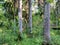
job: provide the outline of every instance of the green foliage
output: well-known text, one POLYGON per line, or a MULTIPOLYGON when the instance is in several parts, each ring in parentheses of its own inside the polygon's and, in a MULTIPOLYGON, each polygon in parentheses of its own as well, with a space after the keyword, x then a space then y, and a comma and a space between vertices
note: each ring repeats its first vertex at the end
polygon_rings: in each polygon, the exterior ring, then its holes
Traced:
POLYGON ((0 0, 0 1, 4 1, 5 0, 0 0))
MULTIPOLYGON (((33 26, 32 30, 33 28, 32 33, 32 37, 28 37, 27 33, 24 31, 28 31, 28 29, 24 29, 27 27, 25 26, 26 22, 25 24, 23 21, 23 25, 24 26, 26 27, 25 28, 23 27, 23 35, 23 40, 19 41, 21 40, 15 40, 18 39, 18 31, 19 33, 18 28, 19 28, 18 25, 18 21, 17 12, 18 14, 17 10, 18 11, 16 7, 16 11, 14 12, 16 12, 15 21, 16 22, 13 21, 14 11, 13 2, 6 2, 2 5, 4 6, 5 14, 4 16, 4 13, 1 9, 0 14, 0 45, 42 45, 43 41, 43 15, 41 15, 41 12, 44 12, 40 9, 38 10, 40 10, 36 15, 32 15, 33 19, 32 17, 33 21, 33 23, 32 21, 33 25, 32 28, 33 26), (15 28, 16 30, 13 29, 15 28), (10 9, 11 9, 11 10, 10 11, 10 9), (15 26, 16 27, 14 27, 14 26, 15 26), (14 31, 15 31, 15 32, 14 33, 14 31)), ((52 29, 51 30, 50 32, 51 36, 51 41, 52 45, 60 45, 60 34, 59 36, 60 32, 60 31, 57 31, 56 29, 56 31, 52 29)), ((55 24, 53 23, 57 20, 55 20, 55 15, 56 17, 54 10, 51 10, 51 18, 50 18, 52 23, 50 24, 55 24), (54 18, 54 19, 53 20, 53 18, 54 18)), ((23 16, 24 20, 27 15, 28 17, 28 13, 26 16, 26 11, 22 13, 24 13, 23 16)), ((22 1, 25 1, 25 2, 23 2, 24 4, 24 9, 26 9, 25 6, 26 4, 25 3, 27 2, 25 0, 22 1)), ((52 0, 47 0, 47 2, 52 2, 52 0)), ((0 3, 0 8, 2 8, 2 6, 0 3)), ((27 17, 27 19, 28 19, 28 18, 27 17)))
POLYGON ((55 0, 46 0, 47 2, 51 3, 55 0))
POLYGON ((9 19, 14 19, 14 14, 16 17, 18 10, 18 9, 14 7, 14 3, 12 2, 8 2, 6 1, 3 5, 5 12, 4 14, 6 18, 7 17, 9 19))

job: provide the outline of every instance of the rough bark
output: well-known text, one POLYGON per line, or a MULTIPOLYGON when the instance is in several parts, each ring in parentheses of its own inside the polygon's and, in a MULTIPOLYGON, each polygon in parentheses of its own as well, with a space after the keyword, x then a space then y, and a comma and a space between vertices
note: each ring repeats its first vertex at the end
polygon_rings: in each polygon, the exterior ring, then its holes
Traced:
POLYGON ((50 4, 45 1, 44 4, 44 43, 46 44, 50 42, 50 4))
POLYGON ((28 0, 29 4, 29 31, 31 34, 32 30, 32 0, 28 0))
POLYGON ((21 35, 22 33, 22 0, 18 0, 18 10, 19 22, 19 28, 21 35))

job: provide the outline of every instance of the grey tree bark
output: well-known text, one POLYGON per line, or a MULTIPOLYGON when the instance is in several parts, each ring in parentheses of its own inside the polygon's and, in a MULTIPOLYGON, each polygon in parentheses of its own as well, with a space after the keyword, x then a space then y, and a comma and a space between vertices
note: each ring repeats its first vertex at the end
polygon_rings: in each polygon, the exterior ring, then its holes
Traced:
POLYGON ((18 10, 19 22, 19 28, 21 35, 22 33, 22 0, 18 0, 18 10))
POLYGON ((32 30, 32 0, 28 0, 29 6, 28 4, 29 8, 29 31, 31 34, 32 30))
POLYGON ((50 42, 50 4, 49 3, 45 1, 44 4, 44 41, 45 45, 50 42))

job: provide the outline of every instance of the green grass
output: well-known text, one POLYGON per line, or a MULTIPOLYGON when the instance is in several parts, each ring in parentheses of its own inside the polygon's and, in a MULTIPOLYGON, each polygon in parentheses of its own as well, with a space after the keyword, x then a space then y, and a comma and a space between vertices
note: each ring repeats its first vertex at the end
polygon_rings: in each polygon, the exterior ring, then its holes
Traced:
POLYGON ((0 8, 2 8, 2 4, 0 4, 0 8))
MULTIPOLYGON (((23 40, 19 41, 14 40, 17 39, 17 35, 19 34, 13 32, 12 30, 5 30, 0 28, 0 45, 6 44, 7 45, 42 45, 43 39, 42 31, 40 30, 39 34, 38 32, 34 33, 36 32, 33 32, 33 37, 29 38, 27 34, 25 33, 23 33, 23 38, 24 36, 23 40)), ((57 33, 59 32, 57 31, 53 31, 53 30, 50 32, 51 36, 51 43, 54 45, 60 45, 60 37, 57 33)))
POLYGON ((15 41, 16 37, 17 39, 17 33, 15 36, 14 32, 11 31, 13 30, 6 30, 2 32, 1 32, 0 36, 1 34, 0 40, 2 39, 2 41, 0 41, 1 44, 1 45, 5 44, 12 45, 16 45, 14 44, 19 45, 40 45, 43 41, 42 36, 39 37, 38 34, 36 37, 33 33, 34 37, 30 38, 29 39, 26 33, 23 34, 23 38, 24 37, 22 41, 15 41))

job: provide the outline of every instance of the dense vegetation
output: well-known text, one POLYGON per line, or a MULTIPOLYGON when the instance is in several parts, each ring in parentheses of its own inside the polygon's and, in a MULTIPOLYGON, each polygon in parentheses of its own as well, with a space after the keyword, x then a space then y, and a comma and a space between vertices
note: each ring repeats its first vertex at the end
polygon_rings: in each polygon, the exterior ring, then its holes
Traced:
MULTIPOLYGON (((18 6, 19 4, 17 0, 6 0, 8 1, 4 1, 4 3, 0 3, 0 45, 43 45, 44 41, 44 19, 45 21, 44 16, 44 3, 46 2, 40 2, 41 3, 38 2, 39 0, 37 1, 33 2, 35 1, 32 1, 32 8, 35 10, 32 10, 32 32, 31 30, 32 33, 30 33, 31 28, 30 30, 31 26, 29 29, 29 24, 28 26, 29 20, 29 14, 31 15, 29 12, 29 8, 30 9, 28 5, 29 4, 27 0, 21 0, 23 1, 22 4, 23 4, 22 7, 22 16, 23 20, 22 21, 23 25, 21 26, 23 27, 22 30, 23 28, 22 33, 22 35, 20 31, 22 31, 20 30, 19 29, 19 24, 18 20, 19 22, 18 10, 18 6), (35 7, 36 6, 38 7, 35 7)), ((60 15, 60 12, 59 14, 60 10, 59 7, 60 9, 59 3, 60 5, 60 1, 58 0, 55 5, 56 5, 54 9, 53 5, 50 9, 50 33, 49 31, 50 35, 50 39, 51 39, 49 43, 51 44, 49 45, 60 45, 60 17, 59 19, 60 15)), ((46 1, 49 2, 46 4, 50 3, 54 3, 53 2, 52 0, 48 0, 50 1, 46 1)), ((44 0, 41 0, 39 1, 42 1, 44 0)), ((3 0, 0 1, 1 2, 3 0)))

